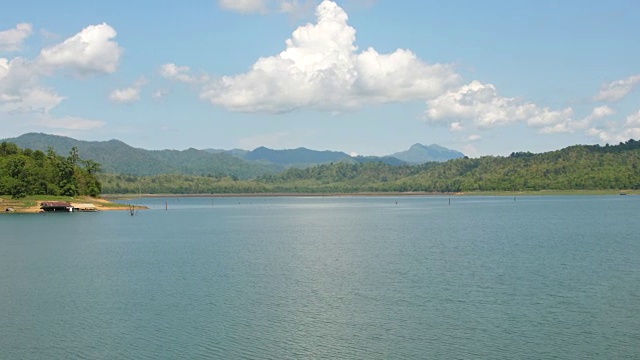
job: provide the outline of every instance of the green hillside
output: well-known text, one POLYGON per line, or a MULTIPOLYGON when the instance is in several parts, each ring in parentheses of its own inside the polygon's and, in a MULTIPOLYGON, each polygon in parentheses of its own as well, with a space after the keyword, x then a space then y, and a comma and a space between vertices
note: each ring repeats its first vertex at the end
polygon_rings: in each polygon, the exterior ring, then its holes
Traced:
POLYGON ((21 147, 44 151, 51 147, 61 153, 67 153, 73 147, 77 148, 82 157, 91 159, 101 164, 104 172, 144 176, 164 174, 174 174, 226 176, 231 176, 243 179, 251 178, 264 174, 274 173, 282 169, 277 166, 247 162, 225 153, 212 153, 202 150, 190 149, 182 151, 172 150, 147 150, 132 147, 118 140, 102 141, 83 141, 61 136, 36 133, 28 133, 5 141, 17 144, 21 147))
POLYGON ((432 162, 419 165, 407 165, 395 166, 379 162, 357 163, 340 162, 320 165, 303 169, 292 168, 278 174, 264 175, 252 181, 236 181, 228 177, 196 177, 192 176, 154 177, 126 177, 115 175, 102 175, 105 193, 145 192, 150 193, 264 193, 273 192, 298 193, 392 192, 449 192, 504 191, 573 190, 603 190, 640 189, 640 141, 631 140, 614 146, 594 146, 576 145, 561 150, 538 154, 519 152, 506 157, 498 156, 487 156, 475 159, 462 158, 440 163, 432 162))
POLYGON ((457 159, 399 181, 400 189, 404 191, 443 191, 447 192, 470 191, 582 190, 627 189, 640 189, 640 142, 633 140, 614 146, 573 146, 560 150, 540 154, 524 153, 513 153, 508 157, 497 157, 487 156, 476 159, 457 159))
POLYGON ((70 193, 74 191, 96 193, 95 189, 87 191, 86 174, 97 176, 101 183, 103 193, 325 193, 368 192, 462 192, 487 191, 590 190, 640 189, 640 142, 632 140, 612 146, 578 145, 540 154, 517 152, 507 156, 486 156, 478 158, 462 158, 441 162, 428 162, 417 166, 372 158, 357 162, 355 158, 303 168, 284 168, 271 164, 245 161, 224 153, 215 154, 197 149, 153 151, 133 148, 119 141, 90 142, 43 134, 27 134, 14 139, 20 146, 34 150, 17 150, 21 155, 19 162, 4 160, 0 191, 17 196, 35 191, 50 193, 70 193), (69 184, 51 178, 55 166, 42 163, 43 148, 51 148, 63 154, 74 148, 77 169, 76 190, 70 190, 69 184), (46 183, 55 185, 38 185, 31 173, 38 174, 45 167, 49 173, 46 183), (98 163, 102 165, 102 173, 94 175, 98 163), (92 160, 90 162, 78 161, 79 157, 92 160))

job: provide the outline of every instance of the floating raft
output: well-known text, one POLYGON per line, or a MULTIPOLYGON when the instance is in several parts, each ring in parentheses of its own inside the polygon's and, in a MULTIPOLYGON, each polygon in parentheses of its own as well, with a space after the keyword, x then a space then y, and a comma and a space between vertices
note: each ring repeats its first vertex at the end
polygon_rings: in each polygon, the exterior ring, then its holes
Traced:
POLYGON ((78 211, 83 212, 93 212, 98 211, 98 210, 94 204, 86 203, 72 203, 73 210, 74 212, 78 211))

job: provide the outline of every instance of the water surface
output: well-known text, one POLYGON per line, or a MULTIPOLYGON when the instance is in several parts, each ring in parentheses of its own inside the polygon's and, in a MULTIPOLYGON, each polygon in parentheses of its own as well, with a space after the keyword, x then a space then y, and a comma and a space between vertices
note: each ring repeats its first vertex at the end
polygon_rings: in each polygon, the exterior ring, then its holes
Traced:
POLYGON ((179 198, 135 200, 152 208, 131 217, 126 211, 62 214, 15 214, 0 216, 0 358, 63 359, 249 358, 254 359, 331 358, 384 359, 390 358, 531 359, 554 358, 640 358, 640 196, 555 196, 545 197, 461 197, 427 197, 341 197, 179 198))

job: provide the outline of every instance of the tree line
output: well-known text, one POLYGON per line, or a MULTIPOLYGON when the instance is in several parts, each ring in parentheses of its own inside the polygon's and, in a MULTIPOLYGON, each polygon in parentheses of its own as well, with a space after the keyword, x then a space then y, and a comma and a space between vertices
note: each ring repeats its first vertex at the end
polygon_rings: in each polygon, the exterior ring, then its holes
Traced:
POLYGON ((102 186, 96 175, 100 170, 100 164, 90 160, 85 160, 80 158, 77 148, 73 148, 66 157, 59 155, 51 148, 46 152, 38 150, 22 149, 13 143, 1 142, 0 147, 0 194, 7 195, 17 198, 33 195, 76 196, 80 195, 99 196, 102 190, 102 186))
POLYGON ((277 174, 264 175, 247 180, 229 176, 170 174, 147 176, 99 173, 101 165, 93 161, 81 159, 76 148, 72 148, 67 157, 60 156, 51 148, 46 152, 21 149, 10 143, 0 143, 0 193, 20 197, 28 195, 98 195, 102 192, 113 194, 166 193, 181 194, 324 193, 387 192, 443 192, 573 190, 640 189, 640 141, 630 140, 619 145, 593 146, 578 145, 555 151, 538 154, 519 152, 506 156, 485 156, 478 158, 462 158, 440 163, 433 162, 420 165, 393 165, 380 162, 366 162, 362 163, 338 162, 300 169, 292 168, 277 174))
POLYGON ((462 158, 440 163, 433 162, 420 165, 390 165, 379 162, 357 163, 339 162, 314 166, 302 169, 292 168, 278 174, 264 175, 251 180, 239 180, 233 177, 197 176, 175 174, 143 177, 107 174, 100 175, 106 193, 187 193, 200 194, 231 193, 336 193, 359 192, 439 192, 510 191, 640 189, 640 141, 630 140, 619 145, 593 146, 576 145, 560 150, 538 154, 526 152, 513 153, 509 156, 485 156, 478 158, 462 158))

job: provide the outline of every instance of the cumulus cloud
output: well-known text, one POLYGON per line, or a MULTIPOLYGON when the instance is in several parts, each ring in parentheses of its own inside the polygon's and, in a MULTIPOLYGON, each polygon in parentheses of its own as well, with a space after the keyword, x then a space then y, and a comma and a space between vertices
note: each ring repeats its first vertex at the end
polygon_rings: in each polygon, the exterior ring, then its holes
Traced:
POLYGON ((21 89, 17 95, 15 95, 4 93, 0 94, 0 112, 9 113, 40 113, 47 114, 65 99, 52 90, 41 87, 35 87, 33 88, 29 88, 21 89))
POLYGON ((0 31, 0 51, 9 52, 17 51, 21 50, 23 43, 33 32, 32 25, 28 23, 21 23, 16 25, 16 27, 8 30, 0 31))
MULTIPOLYGON (((348 24, 348 17, 345 11, 332 1, 325 0, 316 9, 317 22, 299 27, 286 42, 286 49, 278 55, 258 59, 249 72, 233 76, 226 76, 209 81, 201 91, 201 98, 233 111, 278 113, 291 111, 304 107, 324 111, 339 111, 357 108, 367 103, 381 103, 433 98, 458 83, 460 78, 451 65, 426 63, 409 50, 399 49, 389 54, 381 54, 372 48, 359 53, 355 44, 356 30, 348 24)), ((190 80, 184 67, 175 67, 182 70, 172 76, 180 81, 190 80), (178 79, 178 74, 187 76, 185 80, 178 79)))
POLYGON ((112 73, 116 71, 123 50, 118 43, 113 40, 117 34, 115 30, 108 24, 105 23, 97 25, 92 25, 85 28, 77 34, 60 43, 44 49, 40 51, 39 61, 42 66, 65 70, 82 77, 99 73, 112 73))
POLYGON ((530 126, 545 129, 566 121, 570 121, 573 112, 571 108, 555 111, 537 106, 536 104, 524 102, 518 99, 500 96, 494 85, 490 84, 484 84, 478 81, 472 81, 471 83, 445 93, 433 99, 427 101, 426 119, 430 122, 442 122, 449 123, 453 121, 458 124, 456 128, 462 127, 461 123, 471 123, 479 128, 490 128, 501 125, 523 122, 530 126))
POLYGON ((598 94, 594 98, 594 100, 599 101, 605 101, 612 102, 620 100, 626 96, 635 89, 640 82, 640 74, 638 75, 634 75, 624 79, 615 81, 608 83, 603 84, 598 94))
POLYGON ((636 127, 640 128, 640 111, 637 112, 637 113, 630 115, 627 117, 625 125, 627 128, 636 127))
POLYGON ((143 77, 135 82, 132 86, 126 88, 120 89, 115 90, 110 93, 109 98, 112 102, 121 103, 129 103, 137 101, 140 99, 140 95, 142 88, 148 81, 143 77))
POLYGON ((601 141, 611 143, 623 142, 632 139, 640 139, 640 111, 639 111, 628 116, 623 124, 619 124, 615 122, 610 122, 600 127, 593 127, 588 130, 588 135, 597 136, 601 141))
POLYGON ((34 63, 20 57, 10 60, 4 58, 0 58, 0 113, 26 113, 30 112, 39 113, 47 113, 61 102, 65 98, 40 84, 40 77, 42 73, 34 63))
POLYGON ((109 98, 112 102, 119 103, 128 103, 138 101, 140 98, 140 88, 132 87, 127 87, 129 88, 117 89, 110 93, 109 98))
POLYGON ((610 116, 615 114, 615 110, 606 105, 604 106, 597 107, 592 110, 591 114, 582 119, 578 120, 569 119, 544 128, 540 131, 543 133, 560 133, 573 132, 577 130, 583 130, 587 129, 596 121, 610 116))
POLYGON ((476 134, 473 134, 471 135, 467 138, 469 142, 470 141, 476 141, 481 139, 482 137, 480 135, 476 134))
POLYGON ((597 107, 593 109, 591 114, 587 118, 588 121, 599 119, 610 116, 614 114, 615 114, 615 110, 611 108, 608 106, 604 105, 604 106, 597 107))
POLYGON ((175 81, 186 83, 200 83, 204 82, 208 80, 208 76, 203 74, 199 76, 193 75, 191 73, 191 69, 187 66, 178 66, 172 63, 168 63, 161 66, 160 71, 160 75, 168 79, 175 81))
MULTIPOLYGON (((79 130, 101 126, 101 122, 73 117, 54 117, 51 113, 65 98, 54 90, 43 85, 43 79, 53 75, 58 71, 70 73, 85 77, 92 74, 104 72, 108 73, 115 71, 122 50, 118 44, 111 40, 115 35, 115 31, 107 24, 88 26, 77 34, 60 43, 42 50, 36 59, 26 59, 18 56, 12 59, 0 58, 0 119, 31 123, 41 126, 79 130)), ((16 29, 25 28, 18 25, 16 29)))

